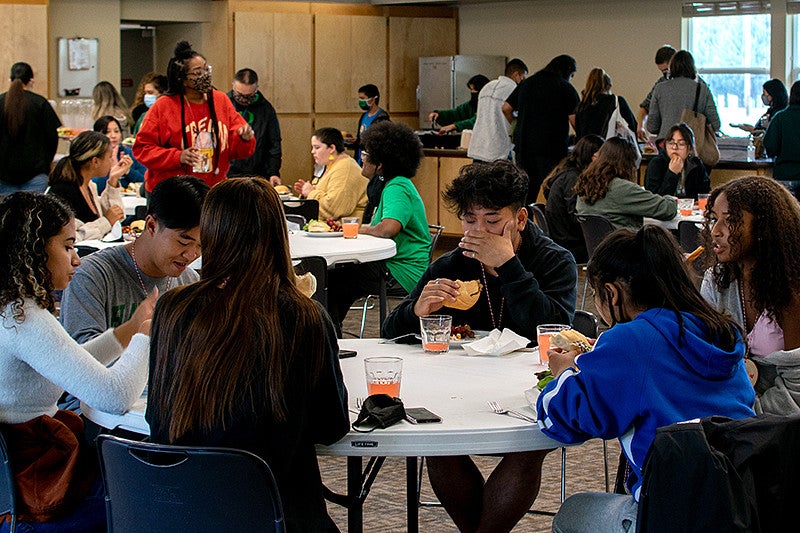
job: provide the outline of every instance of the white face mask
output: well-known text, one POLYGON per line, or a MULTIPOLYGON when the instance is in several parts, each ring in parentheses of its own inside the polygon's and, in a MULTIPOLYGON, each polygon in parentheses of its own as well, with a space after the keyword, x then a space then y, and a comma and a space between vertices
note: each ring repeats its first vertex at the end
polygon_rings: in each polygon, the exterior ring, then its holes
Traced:
POLYGON ((153 94, 146 94, 144 95, 143 96, 143 101, 145 105, 149 108, 153 105, 156 100, 158 96, 153 94))

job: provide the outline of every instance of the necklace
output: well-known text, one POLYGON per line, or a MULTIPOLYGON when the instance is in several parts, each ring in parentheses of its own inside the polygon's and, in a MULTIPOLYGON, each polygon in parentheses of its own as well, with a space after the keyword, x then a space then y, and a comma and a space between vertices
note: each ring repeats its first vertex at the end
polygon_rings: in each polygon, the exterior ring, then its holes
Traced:
MULTIPOLYGON (((136 241, 134 240, 131 244, 131 254, 139 283, 146 299, 149 295, 142 278, 140 269, 136 260, 135 253, 135 247, 136 241)), ((168 280, 165 292, 170 290, 173 278, 171 276, 168 280)))
POLYGON ((487 299, 493 329, 499 329, 502 323, 504 303, 504 295, 501 299, 498 319, 496 322, 490 295, 489 293, 487 279, 485 273, 484 264, 480 263, 481 269, 482 278, 487 299))
POLYGON ((742 314, 744 329, 748 331, 748 323, 747 308, 744 293, 743 283, 739 282, 738 285, 738 291, 740 299, 740 302, 742 310, 742 314))

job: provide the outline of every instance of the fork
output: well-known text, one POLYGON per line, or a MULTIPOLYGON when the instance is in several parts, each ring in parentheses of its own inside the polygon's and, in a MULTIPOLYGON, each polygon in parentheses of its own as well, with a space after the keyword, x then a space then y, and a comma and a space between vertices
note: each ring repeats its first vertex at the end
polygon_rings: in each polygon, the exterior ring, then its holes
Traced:
POLYGON ((501 407, 499 403, 495 401, 486 401, 492 411, 497 414, 502 414, 530 422, 536 422, 536 419, 517 411, 501 407))

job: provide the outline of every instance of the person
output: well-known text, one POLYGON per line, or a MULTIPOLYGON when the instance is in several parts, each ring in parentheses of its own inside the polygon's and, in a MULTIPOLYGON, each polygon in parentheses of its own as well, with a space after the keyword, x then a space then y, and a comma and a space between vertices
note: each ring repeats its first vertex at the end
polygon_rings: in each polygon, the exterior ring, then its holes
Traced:
POLYGON ((358 90, 358 106, 363 112, 359 120, 355 140, 350 135, 348 138, 348 143, 355 151, 355 159, 358 164, 362 166, 362 145, 364 132, 373 124, 390 120, 389 114, 383 109, 379 107, 380 97, 380 93, 377 86, 373 84, 362 85, 358 90))
POLYGON ((800 199, 800 82, 795 81, 792 86, 789 101, 789 106, 775 115, 765 133, 763 140, 764 147, 768 155, 775 158, 773 173, 773 178, 786 187, 796 198, 800 199))
POLYGON ((666 133, 665 150, 654 156, 648 164, 645 179, 645 188, 655 194, 697 199, 699 193, 709 193, 711 186, 709 176, 703 163, 696 155, 695 150, 694 133, 687 123, 680 123, 672 126, 666 133))
POLYGON ((84 131, 74 138, 70 145, 69 154, 58 161, 49 177, 49 194, 55 195, 66 201, 75 214, 74 220, 76 228, 77 242, 92 239, 100 239, 110 232, 114 224, 124 219, 124 210, 119 185, 119 177, 126 173, 131 163, 130 158, 124 156, 114 164, 109 138, 101 133, 93 131, 84 131), (98 196, 97 187, 91 179, 108 175, 108 182, 102 194, 98 196))
POLYGON ((114 85, 107 81, 101 81, 94 86, 92 93, 93 102, 92 115, 92 119, 96 120, 103 116, 110 115, 116 117, 122 128, 123 137, 130 135, 132 128, 135 123, 130 114, 128 105, 124 98, 118 91, 114 85))
MULTIPOLYGON (((129 165, 122 167, 112 167, 116 173, 125 172, 124 174, 118 175, 114 181, 118 181, 122 188, 126 188, 133 183, 143 183, 146 170, 145 167, 134 158, 131 148, 121 143, 122 139, 122 128, 120 123, 115 117, 108 115, 96 120, 93 126, 93 130, 106 135, 109 139, 112 152, 112 163, 117 163, 126 158, 130 160, 129 165)), ((109 175, 92 179, 97 187, 98 193, 102 194, 105 188, 109 175)))
POLYGON ((626 121, 630 130, 635 134, 637 130, 636 120, 627 102, 622 96, 614 95, 611 91, 612 83, 611 78, 603 69, 593 68, 587 77, 585 88, 581 91, 581 100, 577 107, 575 115, 575 123, 576 141, 591 133, 605 138, 608 130, 608 124, 618 102, 622 118, 626 121))
POLYGON ((73 413, 57 410, 56 401, 66 390, 98 410, 122 414, 139 398, 146 384, 149 323, 155 301, 154 296, 143 300, 130 320, 113 329, 108 329, 90 342, 80 345, 69 337, 57 321, 53 291, 65 289, 80 261, 75 251, 75 226, 70 208, 58 197, 27 192, 18 192, 5 197, 0 203, 0 314, 3 324, 0 331, 0 419, 14 473, 19 531, 104 531, 106 522, 103 492, 95 451, 88 447, 82 419, 73 413))
POLYGON ((176 175, 195 175, 211 186, 225 179, 230 167, 230 160, 247 158, 253 155, 256 144, 252 127, 238 114, 226 94, 212 88, 211 80, 212 70, 204 56, 192 49, 188 42, 182 41, 177 44, 167 69, 168 87, 167 93, 156 101, 147 113, 134 143, 133 154, 147 169, 145 176, 145 189, 149 194, 159 182, 176 175))
POLYGON ((789 95, 783 82, 778 79, 770 79, 762 85, 762 91, 761 100, 764 106, 768 106, 767 111, 756 121, 755 125, 743 124, 735 125, 739 128, 749 133, 756 133, 765 131, 768 127, 771 119, 778 112, 786 108, 789 104, 789 95))
POLYGON ((141 79, 137 87, 130 113, 134 123, 139 123, 141 117, 155 101, 158 97, 166 91, 167 87, 167 81, 165 76, 153 71, 145 74, 141 79), (146 94, 150 96, 145 98, 146 94))
POLYGON ((597 156, 579 176, 574 189, 577 195, 576 210, 579 219, 584 215, 601 215, 608 219, 616 230, 624 227, 637 228, 642 227, 644 216, 660 220, 672 220, 677 214, 677 203, 675 198, 660 196, 644 189, 637 185, 636 150, 630 143, 618 136, 605 141, 598 151, 597 156))
POLYGON ((688 275, 679 246, 673 237, 663 228, 647 225, 637 231, 626 229, 615 231, 597 247, 589 264, 587 273, 599 316, 612 327, 598 338, 592 350, 584 354, 552 348, 548 352, 550 369, 556 378, 543 389, 537 400, 538 424, 543 433, 558 442, 575 443, 594 438, 618 438, 630 469, 625 484, 631 494, 581 493, 571 496, 564 502, 553 520, 553 532, 634 531, 643 478, 642 469, 658 428, 693 419, 716 415, 737 419, 751 417, 754 397, 743 362, 744 346, 739 328, 728 316, 716 310, 701 297, 688 275))
POLYGON ((282 156, 280 127, 276 111, 272 105, 259 90, 257 73, 250 68, 241 69, 235 74, 232 89, 228 94, 235 109, 253 129, 257 142, 256 150, 252 156, 246 159, 232 160, 229 177, 259 175, 269 179, 273 185, 281 185, 280 171, 282 156))
MULTIPOLYGON (((577 270, 571 254, 547 238, 528 218, 524 203, 528 191, 527 176, 510 161, 498 161, 491 163, 475 163, 462 167, 459 175, 445 190, 443 197, 448 206, 460 218, 464 235, 456 248, 442 256, 429 266, 409 296, 395 308, 383 325, 382 336, 389 338, 419 331, 419 317, 441 313, 451 315, 454 324, 467 324, 474 329, 508 328, 521 335, 536 339, 536 325, 547 323, 571 323, 576 300, 577 270), (483 291, 476 305, 464 311, 443 307, 445 301, 455 301, 459 287, 457 280, 480 280, 483 291)), ((551 449, 506 454, 486 481, 471 458, 466 456, 428 457, 428 473, 435 493, 460 531, 510 531, 533 503, 539 491, 542 459, 551 449)))
POLYGON ((135 124, 131 134, 135 137, 140 128, 147 111, 154 104, 156 100, 166 92, 168 83, 166 76, 155 72, 150 72, 143 77, 137 89, 131 114, 135 124))
POLYGON ((504 75, 487 83, 479 93, 475 124, 467 152, 467 155, 475 161, 491 162, 500 159, 509 159, 513 147, 510 136, 510 122, 503 113, 503 104, 517 86, 528 75, 528 68, 522 60, 515 58, 506 63, 504 75))
POLYGON ((34 75, 30 64, 18 62, 11 66, 9 90, 0 95, 0 197, 22 190, 43 193, 47 186, 47 176, 57 149, 58 141, 57 129, 61 126, 61 122, 50 103, 40 95, 33 93, 34 75))
POLYGON ((153 318, 146 417, 153 442, 197 446, 221 446, 247 450, 265 459, 277 481, 288 531, 337 531, 326 510, 314 444, 333 444, 349 431, 347 396, 338 359, 338 348, 332 324, 321 306, 298 291, 290 255, 286 224, 279 195, 264 178, 226 180, 211 189, 202 208, 200 235, 205 254, 199 282, 172 290, 160 297, 153 318))
POLYGON ((428 119, 433 123, 437 123, 441 126, 438 130, 439 134, 443 134, 454 131, 460 132, 465 129, 472 129, 475 123, 478 103, 479 94, 482 89, 489 81, 486 76, 479 74, 469 78, 467 85, 471 95, 469 100, 452 109, 442 110, 435 110, 429 114, 428 119))
POLYGON ((668 80, 670 74, 669 69, 670 61, 677 51, 671 46, 666 44, 657 50, 655 57, 655 64, 661 75, 641 103, 639 107, 637 120, 638 124, 638 139, 643 142, 648 141, 648 133, 645 124, 649 111, 653 90, 658 84, 668 80))
POLYGON ((69 286, 62 294, 60 320, 65 330, 78 342, 86 342, 112 327, 117 327, 134 314, 140 301, 156 289, 161 295, 173 288, 193 283, 199 279, 197 272, 188 266, 200 255, 200 242, 199 227, 201 207, 209 188, 201 179, 188 176, 178 176, 158 184, 149 199, 143 232, 136 240, 125 245, 107 248, 86 256, 69 286))
POLYGON ((747 334, 749 355, 757 370, 756 392, 759 397, 755 411, 784 415, 800 412, 800 332, 800 266, 795 258, 800 257, 800 209, 797 202, 785 188, 770 178, 751 176, 733 180, 713 190, 707 203, 705 237, 707 249, 713 250, 717 261, 704 275, 701 291, 705 298, 716 307, 729 313, 747 334))
POLYGON ((543 191, 546 199, 545 212, 551 239, 558 244, 571 252, 577 263, 585 263, 589 259, 580 223, 576 214, 576 206, 577 198, 574 187, 578 177, 592 161, 604 141, 600 136, 590 134, 581 138, 566 157, 558 164, 545 181, 543 191))
POLYGON ((568 139, 570 124, 574 127, 575 110, 579 102, 578 94, 569 82, 577 70, 576 61, 569 55, 560 55, 551 60, 546 67, 520 83, 509 96, 503 107, 503 111, 510 123, 514 111, 518 112, 517 122, 514 132, 514 147, 516 162, 529 176, 529 192, 526 200, 528 204, 536 202, 541 184, 544 179, 568 152, 568 139))
POLYGON ((328 296, 328 310, 340 333, 341 325, 350 307, 358 298, 372 294, 379 294, 381 277, 385 280, 387 289, 408 292, 412 290, 428 265, 431 246, 431 238, 423 202, 411 180, 415 175, 423 156, 421 144, 416 134, 407 125, 385 121, 371 127, 365 134, 363 141, 365 156, 362 176, 370 178, 376 185, 377 203, 371 204, 375 206, 370 214, 370 224, 362 224, 358 233, 393 239, 396 245, 396 254, 384 262, 371 262, 345 265, 329 271, 328 296))
POLYGON ((311 153, 316 164, 324 167, 324 173, 319 179, 308 181, 300 179, 294 185, 294 192, 302 197, 319 200, 319 217, 323 220, 330 218, 337 220, 343 217, 362 217, 367 201, 366 189, 368 181, 361 173, 362 169, 344 150, 344 143, 342 135, 338 129, 326 127, 316 130, 311 138, 311 153))
POLYGON ((713 96, 705 83, 698 79, 694 59, 691 53, 685 50, 680 50, 671 58, 669 72, 670 79, 654 85, 647 118, 646 127, 649 132, 657 135, 657 139, 665 139, 670 126, 681 122, 681 114, 684 109, 693 109, 697 95, 697 112, 706 116, 707 124, 715 131, 719 131, 721 123, 713 96))

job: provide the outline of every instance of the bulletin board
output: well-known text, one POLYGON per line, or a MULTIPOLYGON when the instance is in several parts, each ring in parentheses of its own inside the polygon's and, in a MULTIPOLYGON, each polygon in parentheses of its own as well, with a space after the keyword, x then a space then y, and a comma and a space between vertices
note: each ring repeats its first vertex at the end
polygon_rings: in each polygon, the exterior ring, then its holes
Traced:
POLYGON ((87 98, 91 97, 93 88, 98 83, 98 40, 94 38, 58 38, 59 62, 58 97, 78 97, 87 98))

